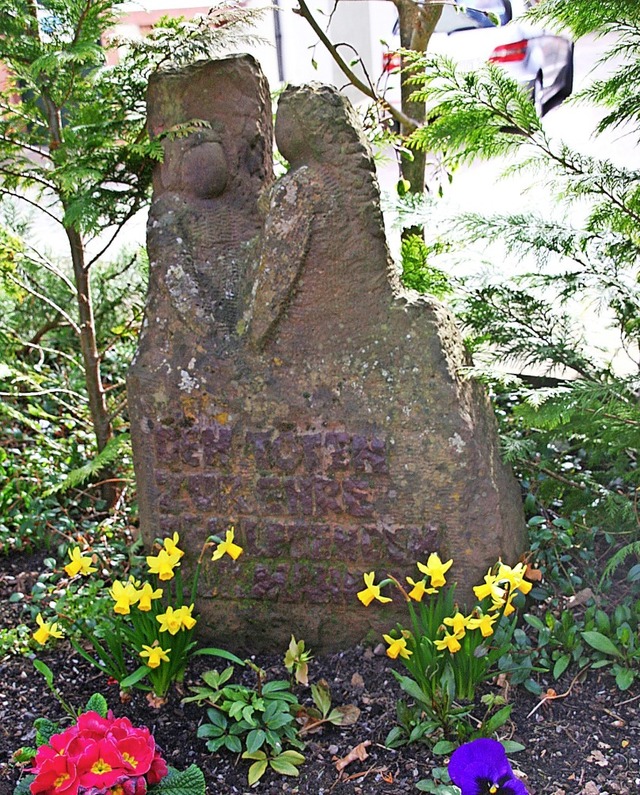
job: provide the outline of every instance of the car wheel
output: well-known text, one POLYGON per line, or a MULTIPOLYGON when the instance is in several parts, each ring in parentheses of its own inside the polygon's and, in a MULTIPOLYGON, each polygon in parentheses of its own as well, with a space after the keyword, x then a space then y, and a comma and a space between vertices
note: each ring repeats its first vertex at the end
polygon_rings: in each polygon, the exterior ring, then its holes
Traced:
POLYGON ((531 100, 537 115, 540 119, 544 114, 543 89, 542 76, 540 72, 536 77, 531 90, 531 100))
POLYGON ((563 85, 558 95, 559 99, 563 100, 569 97, 573 91, 574 73, 574 48, 572 44, 569 54, 569 57, 565 68, 563 85))

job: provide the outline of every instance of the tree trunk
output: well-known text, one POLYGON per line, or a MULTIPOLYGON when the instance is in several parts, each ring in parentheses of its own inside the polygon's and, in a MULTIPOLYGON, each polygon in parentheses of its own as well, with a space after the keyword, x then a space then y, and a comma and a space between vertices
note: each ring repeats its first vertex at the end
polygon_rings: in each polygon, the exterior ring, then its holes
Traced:
MULTIPOLYGON (((442 5, 431 5, 419 6, 412 0, 393 0, 398 11, 401 48, 422 52, 426 51, 428 43, 442 12, 442 5)), ((409 183, 410 190, 415 193, 423 193, 425 186, 426 152, 414 150, 412 160, 402 159, 400 168, 402 177, 409 183)), ((426 103, 410 101, 409 97, 416 88, 406 85, 403 78, 401 86, 401 106, 406 115, 420 123, 424 123, 426 116, 426 103)), ((404 136, 412 131, 401 127, 401 132, 404 136)), ((401 68, 406 66, 405 58, 401 58, 401 68)))
MULTIPOLYGON (((85 375, 85 379, 92 422, 96 439, 98 452, 102 451, 113 436, 112 422, 108 410, 101 378, 100 359, 97 347, 96 332, 91 295, 89 274, 85 267, 84 246, 81 235, 74 228, 64 227, 70 245, 78 309, 80 333, 80 343, 85 375)), ((102 487, 102 496, 110 507, 114 506, 117 496, 117 490, 111 480, 111 471, 104 471, 106 481, 102 487)))
MULTIPOLYGON (((91 296, 89 274, 85 267, 84 244, 80 233, 72 227, 64 226, 65 231, 70 247, 79 317, 80 343, 92 424, 96 438, 98 453, 103 450, 113 435, 112 423, 107 407, 101 377, 100 364, 91 296)), ((59 150, 63 142, 63 134, 60 108, 53 100, 45 84, 42 84, 40 91, 46 114, 49 134, 49 149, 52 154, 59 150)), ((101 495, 110 508, 116 503, 117 493, 110 469, 103 472, 105 482, 101 489, 101 495)), ((40 38, 37 3, 33 0, 28 0, 30 13, 33 20, 33 37, 40 38)), ((59 197, 65 210, 65 201, 61 191, 59 197)))

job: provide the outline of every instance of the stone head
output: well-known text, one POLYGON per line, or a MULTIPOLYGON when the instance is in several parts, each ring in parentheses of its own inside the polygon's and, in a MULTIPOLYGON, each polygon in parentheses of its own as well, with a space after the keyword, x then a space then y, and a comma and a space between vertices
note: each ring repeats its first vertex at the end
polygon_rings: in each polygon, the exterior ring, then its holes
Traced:
POLYGON ((333 159, 342 151, 357 148, 361 141, 357 123, 354 118, 354 112, 349 102, 334 88, 318 84, 312 84, 302 87, 288 86, 279 99, 275 128, 276 143, 280 151, 293 167, 310 161, 321 162, 333 159))
POLYGON ((183 69, 158 72, 151 77, 148 92, 148 127, 151 138, 161 135, 164 139, 165 159, 154 175, 155 198, 168 191, 178 193, 197 200, 213 199, 231 192, 245 204, 252 204, 273 179, 271 102, 267 83, 254 58, 248 55, 237 55, 216 61, 199 62, 183 69), (179 137, 187 124, 195 130, 186 136, 179 137))

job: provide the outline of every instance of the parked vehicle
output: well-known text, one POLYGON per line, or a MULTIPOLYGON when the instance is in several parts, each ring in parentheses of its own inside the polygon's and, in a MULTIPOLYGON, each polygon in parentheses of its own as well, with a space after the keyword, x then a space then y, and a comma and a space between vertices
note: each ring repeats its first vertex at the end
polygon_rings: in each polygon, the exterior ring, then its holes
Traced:
MULTIPOLYGON (((470 0, 463 5, 446 4, 429 43, 428 53, 447 55, 465 69, 472 70, 487 62, 499 64, 512 77, 529 92, 539 115, 543 115, 547 103, 552 99, 560 100, 569 96, 573 88, 573 42, 565 36, 559 35, 531 24, 523 16, 532 4, 532 0, 470 0)), ((399 64, 399 58, 391 49, 383 57, 383 68, 391 73, 399 64)), ((390 83, 389 102, 399 101, 399 89, 390 83)), ((398 36, 397 22, 393 33, 398 36)))

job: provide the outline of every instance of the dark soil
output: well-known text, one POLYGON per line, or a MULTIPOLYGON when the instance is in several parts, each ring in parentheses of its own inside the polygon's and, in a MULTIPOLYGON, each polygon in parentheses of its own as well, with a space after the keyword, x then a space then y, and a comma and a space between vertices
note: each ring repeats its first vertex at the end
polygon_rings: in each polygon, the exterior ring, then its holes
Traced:
MULTIPOLYGON (((401 694, 390 671, 391 661, 371 649, 360 647, 332 655, 315 657, 310 666, 311 681, 325 679, 330 685, 334 705, 354 704, 362 711, 356 724, 342 729, 329 727, 309 738, 299 778, 280 777, 269 771, 252 790, 247 783, 247 762, 229 753, 210 754, 196 732, 205 710, 193 704, 181 705, 181 694, 174 690, 163 707, 152 709, 141 692, 135 692, 128 704, 121 701, 117 685, 111 685, 64 642, 38 655, 55 673, 55 684, 65 699, 80 708, 94 691, 103 693, 115 715, 127 715, 135 725, 150 726, 170 765, 180 769, 196 762, 205 774, 208 795, 257 792, 266 795, 285 793, 305 795, 401 795, 418 792, 415 782, 429 777, 433 766, 443 766, 447 758, 433 756, 427 745, 414 745, 395 750, 385 749, 384 740, 395 720, 395 703, 401 694), (339 774, 336 762, 367 740, 367 759, 352 762, 339 774)), ((506 695, 514 710, 501 736, 524 743, 525 749, 510 758, 532 795, 637 795, 640 791, 640 688, 637 683, 624 694, 616 689, 613 679, 601 671, 588 671, 581 680, 570 670, 560 682, 541 680, 541 684, 567 696, 539 705, 540 699, 521 688, 507 689, 506 695)), ((21 772, 11 761, 16 748, 34 743, 33 720, 40 715, 67 723, 68 719, 27 656, 11 655, 0 662, 0 795, 10 794, 21 772)), ((7 602, 12 591, 27 592, 41 569, 41 558, 0 558, 0 627, 11 627, 21 620, 20 606, 7 602)), ((286 678, 280 656, 257 661, 272 678, 286 678)), ((189 669, 184 687, 197 683, 200 671, 215 667, 212 657, 189 669)))

